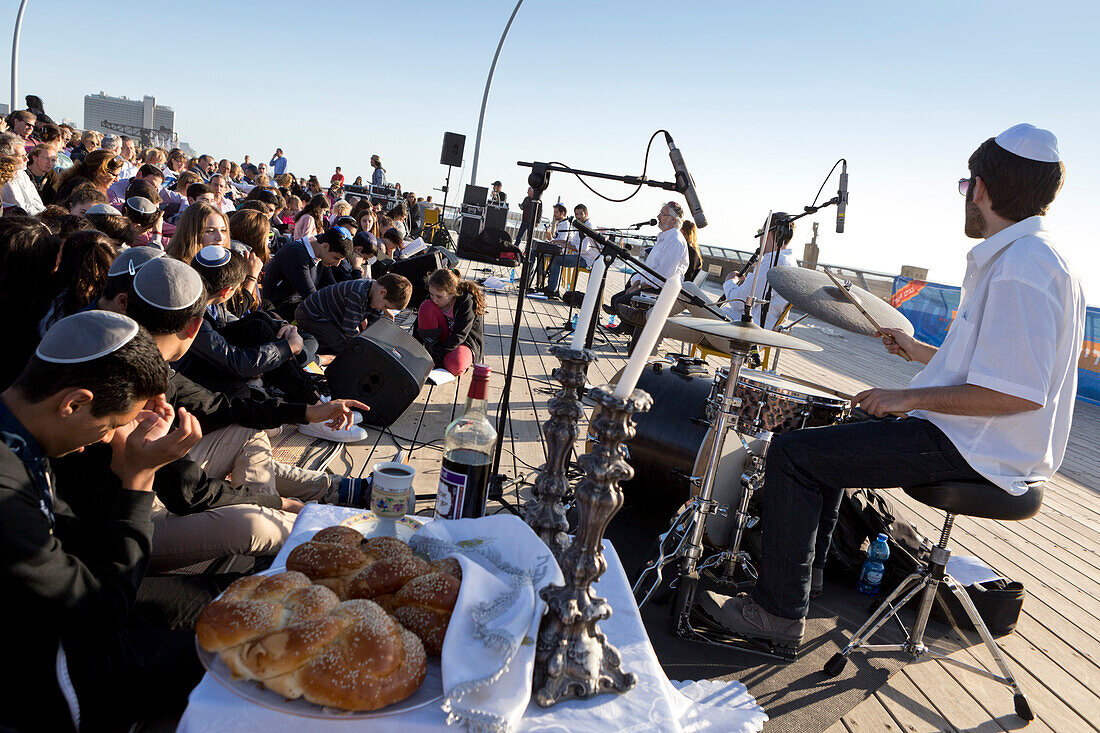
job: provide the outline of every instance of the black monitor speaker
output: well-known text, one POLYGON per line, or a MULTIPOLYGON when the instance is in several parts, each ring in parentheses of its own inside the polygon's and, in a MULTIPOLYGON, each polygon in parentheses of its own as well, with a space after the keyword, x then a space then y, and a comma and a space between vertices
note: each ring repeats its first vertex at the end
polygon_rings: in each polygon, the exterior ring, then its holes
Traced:
POLYGON ((466 184, 464 193, 463 204, 467 206, 473 206, 482 207, 486 205, 488 197, 488 187, 466 184))
POLYGON ((445 132, 444 137, 440 163, 447 166, 462 167, 465 135, 451 132, 445 132))
POLYGON ((333 397, 357 399, 371 408, 364 416, 364 423, 379 426, 388 426, 394 423, 416 399, 434 365, 433 360, 420 342, 389 319, 383 318, 371 324, 348 343, 326 370, 326 378, 333 397))

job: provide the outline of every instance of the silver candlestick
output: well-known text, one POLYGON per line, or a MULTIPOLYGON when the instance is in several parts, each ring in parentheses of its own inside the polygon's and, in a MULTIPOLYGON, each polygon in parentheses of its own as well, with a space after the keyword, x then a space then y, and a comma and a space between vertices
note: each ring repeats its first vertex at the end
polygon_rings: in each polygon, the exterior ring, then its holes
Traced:
POLYGON ((588 365, 597 359, 591 350, 552 346, 549 352, 560 360, 561 366, 555 369, 552 375, 563 387, 548 403, 550 418, 543 424, 547 453, 545 468, 536 479, 533 489, 533 500, 525 506, 525 520, 546 544, 560 564, 569 543, 568 525, 562 499, 568 491, 567 465, 578 434, 578 420, 584 414, 579 395, 584 387, 588 365))
POLYGON ((621 656, 597 627, 598 622, 611 616, 612 610, 606 600, 593 595, 592 586, 607 567, 601 550, 605 528, 624 502, 619 483, 633 477, 633 470, 626 461, 621 444, 635 436, 632 414, 648 411, 653 400, 645 391, 635 390, 627 399, 614 397, 612 386, 591 389, 588 393, 602 408, 591 426, 598 441, 592 451, 580 457, 579 461, 586 474, 576 488, 579 511, 579 528, 560 562, 566 585, 544 588, 539 595, 549 604, 538 634, 534 675, 534 699, 540 706, 548 707, 566 699, 591 697, 604 692, 625 692, 635 687, 637 676, 621 669, 621 656))

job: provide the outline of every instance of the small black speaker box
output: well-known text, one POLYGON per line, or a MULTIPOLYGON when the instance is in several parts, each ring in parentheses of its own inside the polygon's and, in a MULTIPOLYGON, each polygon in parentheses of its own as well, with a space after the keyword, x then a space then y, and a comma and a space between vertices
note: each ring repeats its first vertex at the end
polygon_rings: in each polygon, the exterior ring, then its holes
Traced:
POLYGON ((389 268, 389 272, 401 275, 409 279, 412 285, 412 291, 409 302, 409 307, 417 309, 423 301, 427 299, 429 295, 427 281, 434 272, 444 266, 445 258, 438 250, 433 249, 403 260, 397 260, 389 268))
POLYGON ((336 357, 325 371, 332 397, 357 399, 371 408, 364 416, 365 423, 377 426, 388 426, 395 422, 416 399, 435 363, 423 346, 407 332, 388 319, 383 317, 358 334, 336 357))
POLYGON ((440 162, 441 165, 457 167, 461 167, 462 163, 465 139, 465 135, 451 132, 445 132, 440 162))

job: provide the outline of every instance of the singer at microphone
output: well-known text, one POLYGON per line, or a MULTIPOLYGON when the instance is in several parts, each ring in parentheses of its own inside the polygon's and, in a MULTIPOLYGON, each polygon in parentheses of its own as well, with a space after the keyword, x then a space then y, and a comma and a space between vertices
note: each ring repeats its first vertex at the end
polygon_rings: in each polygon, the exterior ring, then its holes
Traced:
MULTIPOLYGON (((657 220, 657 224, 661 230, 654 245, 645 259, 645 264, 665 279, 678 275, 682 278, 687 274, 689 263, 688 243, 680 230, 683 223, 684 215, 683 207, 675 202, 668 202, 661 207, 657 220)), ((657 281, 647 274, 637 273, 631 278, 627 288, 612 297, 610 307, 604 306, 607 312, 621 316, 619 305, 629 307, 631 299, 643 290, 659 291, 663 285, 663 281, 657 281)), ((635 327, 624 320, 619 328, 613 329, 617 333, 626 333, 633 334, 635 327)))

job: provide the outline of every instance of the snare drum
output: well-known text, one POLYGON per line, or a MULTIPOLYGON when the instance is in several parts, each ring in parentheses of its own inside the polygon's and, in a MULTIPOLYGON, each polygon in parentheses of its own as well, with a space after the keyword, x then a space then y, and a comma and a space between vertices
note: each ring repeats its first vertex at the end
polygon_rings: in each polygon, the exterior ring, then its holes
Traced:
MULTIPOLYGON (((735 429, 750 436, 764 430, 776 433, 783 433, 808 427, 818 427, 838 424, 848 417, 851 407, 850 400, 823 388, 766 371, 741 370, 734 393, 741 401, 735 429)), ((716 373, 708 406, 708 417, 714 421, 716 407, 724 394, 728 377, 728 367, 721 367, 716 373)))

